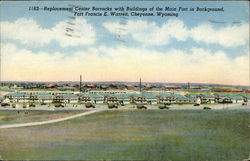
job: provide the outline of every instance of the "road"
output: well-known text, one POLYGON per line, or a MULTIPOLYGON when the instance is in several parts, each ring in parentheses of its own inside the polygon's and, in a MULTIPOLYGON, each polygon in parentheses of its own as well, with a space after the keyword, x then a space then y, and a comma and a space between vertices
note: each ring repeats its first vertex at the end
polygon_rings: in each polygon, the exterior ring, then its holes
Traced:
MULTIPOLYGON (((21 110, 27 111, 25 110, 39 110, 54 111, 79 110, 94 110, 98 109, 103 110, 111 110, 106 106, 108 105, 96 105, 96 108, 86 108, 86 107, 82 105, 82 106, 73 107, 72 105, 68 105, 62 108, 56 108, 52 106, 48 107, 49 106, 41 106, 22 108, 21 106, 16 108, 13 108, 9 106, 7 107, 0 107, 0 110, 15 110, 13 111, 21 110)), ((200 110, 204 108, 206 106, 210 107, 210 108, 215 110, 228 109, 250 109, 250 105, 249 102, 247 106, 242 106, 241 103, 236 103, 234 104, 220 104, 212 105, 214 104, 208 105, 202 105, 198 106, 188 105, 176 105, 174 104, 169 106, 170 108, 170 110, 200 110)), ((136 106, 134 105, 131 105, 127 106, 119 106, 118 109, 136 109, 136 106)), ((155 110, 159 110, 159 109, 157 105, 146 105, 147 109, 155 110)))
MULTIPOLYGON (((120 107, 117 109, 109 109, 105 106, 98 106, 100 107, 94 109, 88 108, 88 110, 90 110, 90 111, 63 118, 50 120, 46 121, 36 122, 26 123, 12 124, 6 125, 2 125, 1 124, 0 129, 9 128, 25 127, 41 125, 54 123, 68 120, 83 116, 90 115, 94 113, 110 110, 123 110, 121 109, 131 110, 136 109, 135 106, 124 107, 120 107)), ((25 108, 27 109, 19 108, 14 108, 16 109, 10 108, 1 108, 0 110, 45 110, 56 111, 75 110, 80 110, 87 109, 87 108, 79 107, 66 107, 61 109, 55 108, 41 107, 38 107, 34 108, 25 108)), ((229 110, 242 109, 246 109, 250 110, 250 106, 249 105, 245 106, 243 106, 240 104, 231 104, 229 105, 219 105, 209 106, 214 110, 229 110)), ((203 108, 203 106, 185 106, 171 105, 170 108, 170 110, 202 110, 203 108)), ((152 107, 147 106, 148 109, 153 110, 159 110, 158 107, 152 107)))

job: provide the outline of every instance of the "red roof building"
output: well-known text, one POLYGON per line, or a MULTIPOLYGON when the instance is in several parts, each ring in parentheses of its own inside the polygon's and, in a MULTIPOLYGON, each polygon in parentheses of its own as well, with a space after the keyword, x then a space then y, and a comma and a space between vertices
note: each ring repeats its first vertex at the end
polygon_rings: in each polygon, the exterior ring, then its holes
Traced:
POLYGON ((85 84, 84 87, 87 88, 95 88, 98 87, 94 84, 85 84))
POLYGON ((243 92, 243 90, 241 89, 229 89, 229 92, 243 92))
POLYGON ((49 84, 44 86, 46 87, 44 88, 57 88, 59 86, 55 84, 49 84))
POLYGON ((135 86, 131 85, 127 85, 124 87, 128 90, 132 90, 135 89, 135 86))
POLYGON ((181 89, 181 87, 177 86, 165 86, 163 87, 170 90, 171 89, 181 89))

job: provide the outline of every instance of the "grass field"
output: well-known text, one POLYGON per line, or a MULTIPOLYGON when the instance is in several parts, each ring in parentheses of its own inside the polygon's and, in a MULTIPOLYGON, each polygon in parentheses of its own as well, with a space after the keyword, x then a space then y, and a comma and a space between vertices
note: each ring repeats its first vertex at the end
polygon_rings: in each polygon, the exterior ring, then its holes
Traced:
POLYGON ((36 159, 41 160, 46 159, 69 160, 101 160, 105 159, 126 160, 198 160, 209 160, 213 161, 220 160, 229 161, 242 160, 248 158, 250 132, 248 127, 250 111, 240 110, 169 110, 117 110, 102 112, 58 123, 32 127, 8 129, 0 129, 0 154, 3 159, 36 159))
POLYGON ((0 111, 0 125, 9 124, 21 123, 34 122, 43 121, 60 118, 70 116, 79 113, 84 112, 83 110, 79 111, 42 111, 36 110, 38 111, 24 110, 18 110, 16 111, 0 111))

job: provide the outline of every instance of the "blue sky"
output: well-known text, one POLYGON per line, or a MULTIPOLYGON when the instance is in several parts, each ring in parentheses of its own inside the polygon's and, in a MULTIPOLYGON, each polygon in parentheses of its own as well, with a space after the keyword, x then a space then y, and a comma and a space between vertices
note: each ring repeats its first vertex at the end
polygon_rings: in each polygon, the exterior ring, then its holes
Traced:
POLYGON ((133 81, 142 76, 146 81, 169 82, 193 82, 235 84, 245 85, 249 82, 248 78, 249 30, 249 6, 247 1, 234 2, 228 1, 204 2, 176 1, 169 2, 163 1, 146 1, 142 2, 124 1, 100 1, 92 2, 88 1, 60 2, 31 2, 1 2, 1 39, 3 63, 3 80, 55 81, 66 80, 78 80, 78 75, 84 73, 89 81, 99 81, 103 80, 133 81), (177 12, 179 17, 125 17, 90 17, 82 16, 76 17, 77 23, 73 30, 79 30, 80 39, 73 39, 65 36, 65 29, 72 13, 65 11, 28 11, 29 6, 67 7, 71 4, 87 7, 128 7, 166 7, 201 7, 223 7, 225 12, 177 12), (19 74, 15 76, 6 71, 19 74), (31 60, 25 64, 25 60, 31 60), (215 21, 224 23, 213 23, 215 21), (49 74, 51 67, 53 70, 49 74))

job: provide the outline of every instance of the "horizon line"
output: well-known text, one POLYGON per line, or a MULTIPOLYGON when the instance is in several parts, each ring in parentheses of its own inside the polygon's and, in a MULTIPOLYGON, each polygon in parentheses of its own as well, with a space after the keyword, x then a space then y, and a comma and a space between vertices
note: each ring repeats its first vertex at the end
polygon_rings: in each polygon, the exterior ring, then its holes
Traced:
MULTIPOLYGON (((245 86, 250 88, 250 85, 240 85, 228 84, 214 83, 210 83, 194 82, 189 82, 191 81, 183 82, 154 82, 146 81, 142 81, 142 83, 153 83, 170 84, 189 84, 187 83, 192 84, 201 84, 212 85, 216 85, 233 86, 245 86)), ((0 81, 0 83, 7 82, 30 82, 39 83, 43 83, 58 82, 56 83, 65 82, 80 82, 78 81, 71 81, 73 80, 65 81, 66 80, 62 81, 27 81, 24 80, 20 81, 0 81)), ((111 82, 128 83, 135 83, 140 81, 82 81, 84 84, 84 82, 89 83, 93 83, 106 82, 110 82, 111 84, 111 82)))

